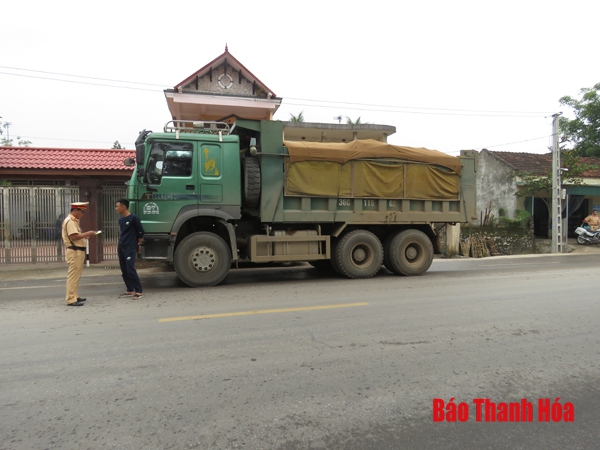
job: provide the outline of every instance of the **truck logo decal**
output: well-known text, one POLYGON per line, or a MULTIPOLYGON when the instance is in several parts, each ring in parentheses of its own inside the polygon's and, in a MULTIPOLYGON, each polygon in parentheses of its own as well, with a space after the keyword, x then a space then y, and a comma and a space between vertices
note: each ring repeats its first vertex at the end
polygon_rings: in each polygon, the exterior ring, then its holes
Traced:
POLYGON ((152 202, 148 203, 146 203, 143 208, 143 214, 159 214, 159 207, 156 203, 152 202))
POLYGON ((219 176, 219 172, 217 166, 217 162, 215 158, 210 158, 209 155, 209 148, 204 147, 205 160, 204 164, 205 172, 209 174, 213 174, 215 176, 219 176))

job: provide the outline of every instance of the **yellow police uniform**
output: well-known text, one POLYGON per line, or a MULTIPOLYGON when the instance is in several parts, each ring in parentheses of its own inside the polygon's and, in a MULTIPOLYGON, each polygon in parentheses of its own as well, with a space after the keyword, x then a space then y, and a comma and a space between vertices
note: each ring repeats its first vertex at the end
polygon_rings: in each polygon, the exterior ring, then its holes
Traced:
MULTIPOLYGON (((78 219, 70 213, 62 224, 62 239, 67 249, 65 255, 68 266, 68 272, 66 288, 66 299, 67 305, 78 301, 78 287, 84 264, 86 252, 86 239, 72 240, 70 236, 82 233, 78 219)), ((78 203, 71 204, 71 209, 76 208, 85 211, 88 203, 78 203)))
POLYGON ((590 231, 595 231, 599 229, 600 227, 600 216, 592 214, 585 218, 584 221, 587 222, 590 227, 590 231))

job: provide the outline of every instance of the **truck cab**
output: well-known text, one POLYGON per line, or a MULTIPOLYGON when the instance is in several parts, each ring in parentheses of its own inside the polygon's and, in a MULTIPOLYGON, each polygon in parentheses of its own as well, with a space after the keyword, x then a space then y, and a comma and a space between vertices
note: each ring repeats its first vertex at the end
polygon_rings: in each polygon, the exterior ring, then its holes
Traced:
MULTIPOLYGON (((136 168, 128 186, 128 198, 134 201, 133 210, 140 216, 146 233, 143 257, 150 260, 173 261, 174 247, 178 244, 177 237, 201 230, 214 230, 220 218, 225 222, 241 218, 241 199, 239 135, 230 134, 227 123, 199 122, 188 124, 169 122, 162 133, 141 132, 136 142, 136 168)), ((221 231, 223 235, 229 239, 228 233, 221 231)))

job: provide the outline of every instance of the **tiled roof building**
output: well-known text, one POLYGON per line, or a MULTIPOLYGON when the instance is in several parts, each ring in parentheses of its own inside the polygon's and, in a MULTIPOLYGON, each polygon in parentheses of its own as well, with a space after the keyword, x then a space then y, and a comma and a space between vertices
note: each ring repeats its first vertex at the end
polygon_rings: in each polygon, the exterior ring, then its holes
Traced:
MULTIPOLYGON (((533 224, 536 236, 548 237, 550 218, 547 200, 551 196, 551 192, 538 192, 531 196, 521 196, 517 195, 524 181, 517 176, 519 172, 528 172, 535 176, 545 177, 552 173, 552 153, 539 154, 512 152, 490 151, 485 149, 477 153, 476 174, 476 216, 471 218, 475 223, 481 220, 481 215, 486 213, 497 218, 503 215, 508 218, 514 218, 517 210, 525 210, 533 215, 533 224)), ((600 204, 600 158, 586 157, 580 158, 580 162, 598 167, 584 172, 579 183, 570 183, 567 176, 563 177, 563 188, 568 197, 568 226, 571 232, 592 209, 600 204)), ((474 151, 464 151, 470 154, 474 151)), ((567 208, 565 200, 565 213, 567 208)))
MULTIPOLYGON (((552 172, 552 153, 541 154, 537 154, 513 152, 509 152, 489 151, 489 153, 504 162, 514 170, 518 172, 529 172, 534 175, 545 176, 552 172)), ((594 169, 584 172, 583 176, 593 178, 600 177, 600 158, 590 157, 583 157, 579 160, 585 164, 598 166, 598 169, 594 169)))
POLYGON ((129 175, 134 168, 123 165, 124 158, 135 157, 135 150, 113 149, 78 149, 27 147, 0 147, 0 177, 5 178, 16 175, 42 175, 51 172, 54 176, 69 175, 106 175, 108 170, 115 175, 129 175))

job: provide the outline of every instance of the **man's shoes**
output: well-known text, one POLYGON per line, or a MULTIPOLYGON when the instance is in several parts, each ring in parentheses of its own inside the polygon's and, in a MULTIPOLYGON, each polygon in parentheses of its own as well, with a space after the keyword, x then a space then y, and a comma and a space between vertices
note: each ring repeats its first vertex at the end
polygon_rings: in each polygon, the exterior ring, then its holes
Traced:
POLYGON ((144 296, 143 295, 142 293, 135 293, 131 298, 135 300, 140 299, 144 296))
POLYGON ((79 302, 84 302, 88 299, 84 298, 78 297, 77 300, 79 302))
POLYGON ((117 297, 120 298, 128 298, 133 297, 135 293, 131 293, 125 292, 121 294, 117 297))
POLYGON ((83 306, 84 304, 84 302, 82 301, 75 301, 77 302, 69 303, 68 302, 67 306, 83 306))

